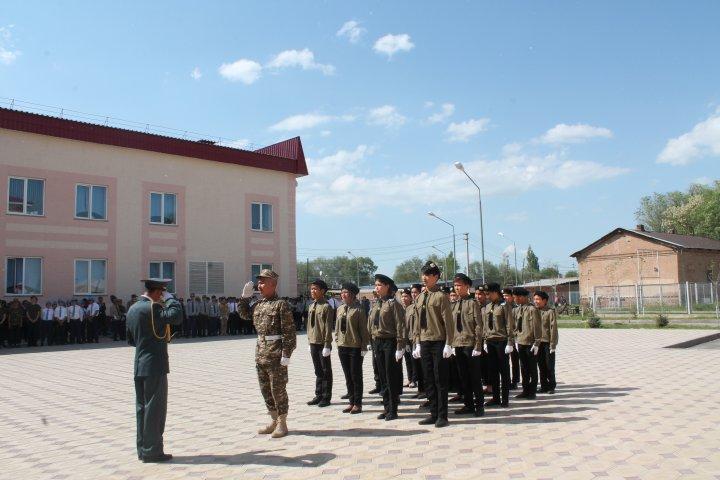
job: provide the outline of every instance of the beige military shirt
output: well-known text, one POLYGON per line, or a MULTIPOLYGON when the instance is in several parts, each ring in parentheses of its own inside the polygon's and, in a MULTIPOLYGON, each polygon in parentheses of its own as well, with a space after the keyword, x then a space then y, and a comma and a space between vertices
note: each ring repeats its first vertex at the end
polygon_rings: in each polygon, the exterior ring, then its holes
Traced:
POLYGON ((414 332, 415 324, 417 320, 415 307, 413 303, 405 307, 405 322, 407 334, 408 345, 405 349, 414 347, 414 332))
POLYGON ((483 319, 485 335, 485 340, 498 341, 507 341, 507 344, 514 347, 514 334, 515 326, 514 317, 511 304, 490 302, 483 308, 483 319))
POLYGON ((483 344, 483 327, 481 309, 479 304, 470 296, 460 299, 452 304, 452 316, 454 325, 454 335, 452 347, 474 347, 475 350, 481 351, 483 344))
POLYGON ((551 307, 546 307, 539 310, 541 315, 542 337, 542 342, 547 342, 550 344, 550 348, 555 349, 558 343, 558 334, 557 317, 555 309, 551 307))
POLYGON ((260 365, 266 365, 280 360, 281 356, 289 358, 296 347, 296 332, 291 309, 287 301, 274 297, 267 299, 261 299, 254 305, 253 316, 253 322, 258 335, 256 351, 256 362, 260 365), (278 336, 282 337, 278 340, 265 338, 278 336))
POLYGON ((320 344, 330 349, 332 342, 332 337, 333 321, 335 317, 335 312, 331 305, 323 298, 310 304, 308 309, 307 332, 308 342, 312 344, 320 344))
POLYGON ((414 337, 416 342, 427 341, 445 341, 447 345, 452 345, 455 330, 453 324, 452 313, 449 300, 436 284, 431 290, 426 289, 417 297, 414 304, 416 311, 416 321, 414 337))
POLYGON ((528 304, 523 304, 515 307, 513 312, 515 317, 515 332, 516 342, 520 345, 531 346, 539 346, 541 341, 542 333, 541 318, 540 311, 532 305, 528 304))
POLYGON ((349 305, 343 304, 339 307, 336 313, 335 338, 338 347, 358 348, 365 349, 370 342, 370 336, 365 311, 360 302, 356 301, 349 305))
POLYGON ((404 350, 406 342, 405 310, 401 304, 395 297, 387 299, 381 299, 376 301, 373 305, 368 317, 368 328, 373 339, 384 338, 396 338, 397 346, 397 350, 404 350))

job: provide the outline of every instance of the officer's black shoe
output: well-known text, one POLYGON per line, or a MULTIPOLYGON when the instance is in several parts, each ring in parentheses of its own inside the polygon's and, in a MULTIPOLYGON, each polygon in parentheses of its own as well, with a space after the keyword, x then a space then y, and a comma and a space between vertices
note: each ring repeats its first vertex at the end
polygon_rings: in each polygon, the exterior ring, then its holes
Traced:
POLYGON ((323 400, 318 403, 318 407, 326 407, 330 405, 332 403, 328 400, 323 400))
POLYGON ((426 409, 430 407, 430 401, 427 400, 418 406, 420 407, 418 408, 422 409, 426 409))
POLYGON ((493 399, 485 403, 485 408, 495 407, 501 404, 500 403, 498 400, 493 399))
POLYGON ((170 454, 164 454, 166 453, 155 456, 143 456, 142 461, 144 463, 156 463, 167 462, 171 460, 172 460, 173 456, 170 454))
POLYGON ((475 417, 483 417, 484 415, 484 409, 481 405, 480 407, 476 407, 474 414, 475 417))
POLYGON ((529 396, 529 394, 523 392, 515 396, 516 399, 521 399, 530 397, 529 396))
POLYGON ((382 420, 386 418, 386 413, 384 412, 382 413, 380 413, 377 417, 377 419, 382 420))
POLYGON ((384 421, 390 421, 394 420, 398 418, 398 416, 396 412, 391 412, 387 414, 386 414, 384 419, 386 420, 384 421))
POLYGON ((343 400, 349 399, 349 394, 346 394, 342 396, 341 399, 345 399, 343 400))
POLYGON ((455 396, 449 399, 449 403, 458 403, 463 402, 463 396, 461 395, 455 395, 455 396))
POLYGON ((321 399, 318 397, 314 397, 313 399, 307 402, 307 405, 316 405, 320 403, 321 399))
POLYGON ((531 393, 529 393, 525 398, 529 400, 533 400, 536 399, 536 395, 531 393))
POLYGON ((502 402, 501 405, 502 408, 509 408, 509 402, 505 401, 506 402, 502 402))
POLYGON ((550 394, 554 394, 555 392, 555 391, 553 388, 552 390, 548 390, 547 393, 550 394))
POLYGON ((370 394, 376 394, 380 392, 379 387, 378 389, 377 387, 373 389, 368 392, 370 394))
POLYGON ((443 418, 441 417, 440 419, 439 417, 435 423, 435 427, 437 428, 440 428, 445 427, 449 425, 448 419, 447 418, 443 418))
POLYGON ((466 406, 463 406, 462 408, 454 410, 455 415, 462 415, 467 414, 474 413, 474 408, 466 406))
POLYGON ((542 387, 536 391, 538 392, 536 393, 546 393, 550 390, 546 387, 542 387))
POLYGON ((418 422, 419 425, 434 425, 439 420, 436 418, 432 417, 428 417, 418 422))
POLYGON ((508 389, 512 390, 516 390, 518 387, 518 383, 511 383, 510 388, 508 389))

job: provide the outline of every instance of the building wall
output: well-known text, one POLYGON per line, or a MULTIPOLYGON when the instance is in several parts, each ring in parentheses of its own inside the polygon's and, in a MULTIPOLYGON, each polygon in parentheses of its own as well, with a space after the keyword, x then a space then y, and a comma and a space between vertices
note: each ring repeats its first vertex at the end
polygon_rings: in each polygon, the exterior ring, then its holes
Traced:
POLYGON ((720 271, 720 252, 714 251, 686 251, 681 251, 679 256, 680 270, 680 282, 699 282, 701 283, 708 282, 708 271, 716 282, 720 271))
POLYGON ((239 294, 244 283, 250 279, 251 263, 271 263, 280 276, 280 295, 296 295, 295 234, 295 177, 289 173, 78 141, 0 129, 0 197, 5 204, 0 210, 0 251, 3 287, 5 283, 5 258, 9 256, 39 256, 43 258, 43 297, 50 299, 71 296, 73 287, 74 258, 103 258, 108 260, 108 293, 126 297, 141 290, 140 279, 148 275, 148 261, 174 261, 176 265, 176 291, 185 297, 188 293, 188 261, 224 262, 224 294, 239 294), (45 215, 40 217, 7 214, 8 175, 45 179, 45 215), (75 183, 108 185, 108 221, 74 219, 75 183), (149 195, 152 190, 177 194, 177 225, 151 225, 149 221, 149 195), (253 200, 273 204, 273 232, 253 232, 250 227, 250 204, 253 200))

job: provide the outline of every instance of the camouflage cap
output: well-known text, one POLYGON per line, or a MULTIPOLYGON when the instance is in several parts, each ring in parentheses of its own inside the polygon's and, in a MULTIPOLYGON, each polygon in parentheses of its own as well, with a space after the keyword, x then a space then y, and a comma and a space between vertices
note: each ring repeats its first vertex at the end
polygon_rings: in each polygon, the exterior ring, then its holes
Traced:
POLYGON ((278 274, 272 270, 268 269, 264 269, 260 271, 260 272, 256 277, 256 279, 265 278, 269 278, 276 279, 280 278, 278 274))

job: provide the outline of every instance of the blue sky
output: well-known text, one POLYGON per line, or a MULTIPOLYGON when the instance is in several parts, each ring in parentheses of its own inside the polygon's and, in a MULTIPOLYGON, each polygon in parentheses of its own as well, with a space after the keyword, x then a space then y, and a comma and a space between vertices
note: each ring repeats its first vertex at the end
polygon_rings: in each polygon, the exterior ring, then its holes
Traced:
MULTIPOLYGON (((312 173, 298 183, 298 257, 371 252, 383 272, 392 273, 395 264, 413 255, 429 255, 432 243, 444 250, 451 248, 450 228, 425 214, 431 210, 456 225, 456 233, 470 232, 472 260, 479 258, 479 227, 476 188, 451 164, 459 160, 483 188, 486 258, 497 262, 509 243, 498 231, 517 242, 519 251, 531 244, 543 265, 558 264, 563 271, 574 266, 570 254, 617 226, 631 227, 640 196, 718 179, 720 150, 720 63, 718 59, 720 4, 713 1, 675 2, 193 2, 38 2, 9 0, 0 8, 0 96, 210 134, 258 147, 300 134, 312 173)), ((458 255, 464 263, 464 245, 458 240, 458 255)))

